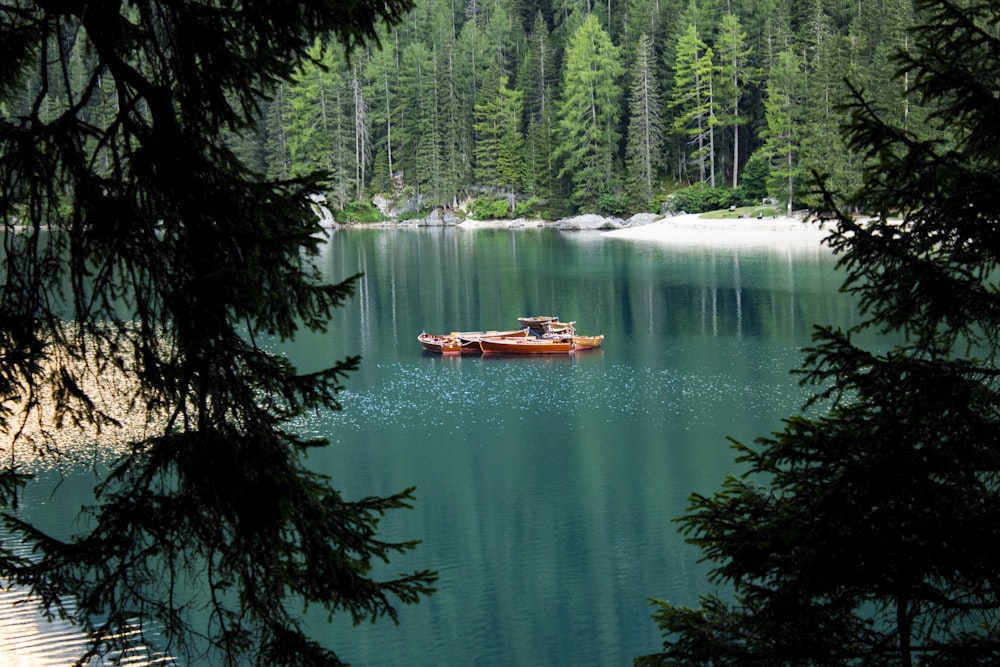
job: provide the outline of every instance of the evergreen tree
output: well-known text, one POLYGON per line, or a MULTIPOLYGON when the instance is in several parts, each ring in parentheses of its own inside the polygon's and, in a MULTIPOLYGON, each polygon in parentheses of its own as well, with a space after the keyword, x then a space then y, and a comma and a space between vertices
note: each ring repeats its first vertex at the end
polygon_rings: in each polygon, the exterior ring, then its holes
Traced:
POLYGON ((417 188, 420 197, 419 189, 430 177, 426 170, 426 160, 430 157, 429 148, 425 134, 433 131, 434 91, 433 56, 427 44, 421 41, 411 41, 402 47, 399 68, 399 92, 395 100, 400 110, 395 128, 394 155, 397 170, 403 173, 406 184, 417 188))
POLYGON ((791 214, 801 174, 800 156, 803 122, 804 77, 800 61, 792 51, 782 51, 769 72, 766 106, 767 129, 763 134, 765 138, 764 153, 769 156, 772 179, 769 189, 774 193, 782 193, 786 201, 786 213, 791 214))
POLYGON ((475 174, 478 184, 486 186, 496 186, 498 179, 498 156, 501 139, 505 132, 502 95, 500 90, 506 86, 506 77, 501 77, 499 63, 494 63, 482 81, 474 111, 474 121, 473 129, 475 133, 475 174))
POLYGON ((637 200, 647 204, 652 200, 653 185, 657 167, 661 157, 664 130, 662 115, 662 103, 655 64, 655 55, 649 35, 643 34, 640 38, 633 75, 629 108, 630 118, 626 155, 626 160, 631 180, 635 184, 634 191, 637 200))
POLYGON ((288 178, 292 170, 292 160, 287 131, 293 113, 290 106, 287 93, 289 83, 282 83, 277 86, 274 94, 266 103, 266 110, 263 127, 265 148, 265 160, 267 177, 282 179, 288 178))
POLYGON ((715 95, 720 101, 718 119, 720 126, 732 128, 732 187, 737 187, 740 164, 740 128, 745 122, 745 118, 741 113, 741 101, 744 95, 744 88, 749 77, 749 62, 753 51, 747 44, 747 37, 736 15, 732 13, 726 13, 722 19, 715 47, 715 52, 719 65, 715 88, 715 95))
POLYGON ((523 112, 523 94, 507 87, 507 77, 502 77, 500 83, 500 110, 502 121, 502 130, 497 151, 497 186, 507 194, 510 207, 513 211, 516 197, 522 186, 524 173, 523 150, 524 139, 520 129, 520 119, 523 112))
POLYGON ((850 331, 819 327, 802 369, 806 381, 818 388, 810 406, 826 414, 790 418, 781 432, 758 440, 756 447, 736 445, 748 473, 729 479, 715 496, 694 496, 683 529, 716 565, 711 577, 732 589, 730 596, 705 596, 697 610, 659 603, 656 618, 666 637, 664 652, 635 661, 643 665, 995 665, 1000 659, 1000 590, 996 581, 1000 556, 1000 369, 997 365, 1000 346, 1000 242, 1000 154, 995 117, 1000 51, 997 3, 920 0, 922 23, 914 32, 910 50, 895 57, 911 78, 913 95, 934 112, 918 135, 896 113, 883 114, 860 96, 852 103, 845 141, 872 165, 859 192, 833 193, 823 188, 826 210, 836 211, 830 241, 846 272, 845 289, 858 296, 864 319, 850 331), (861 348, 855 335, 865 330, 897 333, 899 342, 890 350, 861 348), (858 204, 876 213, 871 220, 858 221, 846 210, 858 204))
POLYGON ((518 76, 520 88, 523 92, 525 125, 524 166, 524 190, 534 194, 547 193, 553 191, 555 178, 555 165, 553 159, 553 139, 555 132, 555 100, 557 96, 558 78, 554 50, 550 44, 549 33, 543 16, 541 12, 536 14, 518 76))
POLYGON ((620 138, 619 125, 621 113, 622 92, 619 80, 623 73, 619 51, 610 40, 594 15, 588 15, 574 34, 567 49, 561 100, 559 106, 559 128, 562 133, 562 142, 556 146, 556 157, 561 163, 559 178, 568 178, 572 183, 572 199, 579 205, 593 205, 601 192, 606 190, 613 177, 613 167, 620 138))
POLYGON ((715 187, 714 127, 719 123, 715 111, 716 102, 714 97, 713 78, 715 69, 712 50, 702 41, 694 24, 689 24, 677 45, 674 73, 674 88, 670 107, 674 111, 673 130, 693 149, 688 156, 697 167, 699 182, 706 182, 715 187))
POLYGON ((288 113, 283 116, 285 141, 290 162, 289 171, 291 175, 297 176, 319 170, 331 171, 334 159, 333 144, 338 140, 334 135, 337 122, 336 116, 340 111, 335 101, 338 87, 343 85, 331 51, 326 49, 317 41, 292 82, 285 91, 288 113))
POLYGON ((355 195, 355 201, 361 201, 363 197, 365 181, 371 159, 371 147, 368 126, 369 103, 365 96, 365 90, 362 80, 360 66, 355 62, 350 70, 350 88, 353 114, 354 162, 355 169, 354 173, 355 195))
POLYGON ((353 280, 324 285, 309 257, 318 250, 319 223, 308 198, 326 187, 321 173, 274 181, 246 169, 226 146, 222 134, 249 132, 258 121, 262 97, 285 85, 317 37, 329 35, 351 48, 375 38, 375 23, 399 21, 408 1, 264 3, 248 8, 151 0, 132 2, 6 3, 0 7, 0 101, 17 99, 27 81, 69 81, 58 101, 44 85, 33 89, 27 113, 0 121, 0 209, 5 247, 0 274, 0 430, 4 432, 0 500, 7 529, 33 547, 31 559, 14 555, 6 540, 0 554, 0 579, 29 588, 51 614, 71 615, 89 633, 88 654, 128 648, 150 628, 190 664, 340 665, 335 652, 309 636, 297 612, 306 605, 349 615, 355 622, 397 615, 395 604, 415 602, 430 591, 433 573, 376 576, 372 566, 416 545, 379 539, 376 528, 382 514, 411 505, 412 491, 351 501, 303 462, 307 451, 324 443, 297 435, 294 419, 305 411, 338 409, 337 394, 356 357, 305 375, 269 348, 271 341, 293 337, 300 328, 323 331, 331 312, 353 291, 353 280), (93 499, 68 536, 50 536, 11 513, 25 484, 24 447, 57 462, 75 454, 54 446, 60 430, 79 429, 81 439, 124 438, 124 445, 109 450, 106 471, 81 449, 96 478, 93 499), (79 77, 66 78, 65 50, 50 50, 49 37, 75 38, 93 58, 79 77), (81 120, 81 113, 103 89, 104 80, 118 93, 117 107, 108 117, 81 120), (113 404, 102 401, 103 391, 116 392, 113 404), (123 428, 126 419, 140 422, 135 431, 123 428))
POLYGON ((386 191, 391 189, 397 166, 396 158, 394 154, 397 150, 396 144, 402 105, 394 104, 400 88, 395 36, 394 32, 387 46, 383 41, 383 48, 371 51, 365 66, 365 84, 368 91, 366 96, 372 103, 368 126, 376 156, 376 162, 372 169, 372 176, 376 189, 386 191))
MULTIPOLYGON (((841 107, 847 100, 847 88, 842 79, 849 66, 844 54, 850 54, 847 39, 836 34, 826 14, 817 17, 817 42, 813 48, 815 56, 807 73, 809 95, 803 99, 803 128, 801 142, 801 163, 803 173, 819 172, 829 175, 831 187, 844 191, 856 189, 861 183, 861 170, 856 154, 844 143, 841 131, 844 118, 841 107)), ((802 199, 808 205, 815 206, 821 203, 813 197, 806 195, 802 199)))
POLYGON ((550 44, 549 34, 542 14, 538 13, 532 26, 518 76, 518 80, 524 96, 524 108, 526 124, 540 121, 555 98, 558 85, 558 73, 556 68, 554 51, 550 44))

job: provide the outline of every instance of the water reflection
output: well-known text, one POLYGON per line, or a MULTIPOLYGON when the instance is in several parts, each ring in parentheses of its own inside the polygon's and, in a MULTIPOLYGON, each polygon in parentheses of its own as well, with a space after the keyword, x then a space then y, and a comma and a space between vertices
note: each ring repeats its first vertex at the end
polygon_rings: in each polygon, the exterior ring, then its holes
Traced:
POLYGON ((304 427, 335 444, 311 460, 351 494, 386 493, 416 483, 419 501, 411 516, 393 517, 387 528, 398 536, 425 540, 410 564, 438 568, 442 591, 426 604, 404 610, 400 627, 353 628, 313 618, 325 640, 354 664, 627 664, 634 655, 656 650, 660 642, 645 600, 650 595, 692 604, 706 586, 698 552, 682 542, 671 519, 683 512, 691 491, 711 492, 734 467, 726 435, 748 441, 771 431, 802 404, 806 395, 787 373, 800 362, 799 348, 810 341, 812 322, 850 323, 856 317, 825 248, 767 244, 704 248, 621 242, 590 233, 443 229, 337 232, 323 269, 332 280, 365 269, 359 299, 338 315, 337 338, 304 339, 288 353, 304 364, 362 349, 366 361, 343 395, 343 413, 313 416, 304 427), (521 316, 542 313, 576 321, 580 332, 606 334, 605 346, 597 353, 550 357, 441 357, 422 352, 414 337, 418 332, 508 328, 521 316))
MULTIPOLYGON (((589 233, 562 234, 548 230, 398 230, 335 231, 317 261, 324 278, 335 282, 362 271, 355 297, 336 314, 328 333, 303 334, 294 344, 274 348, 310 372, 352 353, 364 358, 342 395, 343 412, 307 414, 298 424, 305 435, 328 437, 333 446, 311 453, 309 464, 331 476, 333 485, 351 499, 418 486, 416 509, 387 517, 382 527, 388 539, 423 539, 420 549, 388 567, 386 574, 429 567, 441 572, 440 592, 421 605, 401 610, 401 624, 352 627, 348 619, 306 618, 318 637, 352 664, 602 665, 628 664, 634 656, 656 650, 660 642, 646 600, 650 595, 692 605, 706 586, 698 552, 683 543, 671 519, 684 512, 691 491, 712 492, 734 467, 726 435, 746 440, 768 433, 801 405, 806 395, 787 373, 800 363, 799 348, 809 343, 813 322, 851 324, 856 316, 827 250, 779 245, 704 248, 625 242, 589 233), (441 357, 423 352, 415 337, 421 331, 497 329, 516 326, 516 317, 540 312, 575 321, 581 333, 606 334, 605 347, 582 354, 538 357, 441 357)), ((87 489, 95 473, 81 468, 75 473, 87 489)))

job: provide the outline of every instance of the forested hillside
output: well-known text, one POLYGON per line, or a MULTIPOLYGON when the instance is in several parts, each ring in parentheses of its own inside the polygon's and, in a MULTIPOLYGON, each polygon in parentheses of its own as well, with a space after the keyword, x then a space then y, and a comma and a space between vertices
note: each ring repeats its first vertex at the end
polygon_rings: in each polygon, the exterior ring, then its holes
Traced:
POLYGON ((259 137, 248 138, 241 148, 257 167, 276 177, 323 167, 334 172, 332 199, 339 206, 396 188, 419 200, 423 210, 477 196, 481 214, 562 214, 579 210, 615 213, 658 209, 666 193, 683 186, 699 186, 681 194, 688 209, 771 195, 786 205, 804 176, 814 169, 833 175, 840 185, 859 178, 859 166, 838 135, 842 120, 836 107, 847 96, 846 77, 889 113, 901 118, 916 112, 907 101, 906 81, 894 82, 890 52, 906 45, 906 29, 914 20, 911 0, 609 0, 605 5, 566 0, 420 0, 403 24, 382 37, 382 49, 368 49, 345 66, 338 53, 316 52, 318 62, 305 68, 297 85, 280 89, 268 110, 259 137))
POLYGON ((812 169, 833 175, 839 188, 859 179, 860 166, 838 135, 843 119, 836 106, 847 98, 845 78, 864 91, 868 99, 897 119, 917 113, 907 98, 907 80, 893 81, 892 51, 906 47, 906 28, 915 21, 911 0, 610 0, 602 4, 568 0, 419 0, 400 25, 382 31, 380 48, 358 49, 346 64, 339 46, 315 45, 313 62, 304 65, 294 85, 281 85, 263 106, 258 133, 230 138, 239 155, 253 168, 271 177, 293 176, 324 168, 332 173, 329 197, 334 208, 353 207, 381 192, 409 199, 422 211, 475 199, 475 212, 484 217, 535 215, 554 217, 578 211, 620 213, 659 210, 670 192, 676 193, 673 206, 693 210, 776 197, 783 207, 811 203, 799 186, 812 169))

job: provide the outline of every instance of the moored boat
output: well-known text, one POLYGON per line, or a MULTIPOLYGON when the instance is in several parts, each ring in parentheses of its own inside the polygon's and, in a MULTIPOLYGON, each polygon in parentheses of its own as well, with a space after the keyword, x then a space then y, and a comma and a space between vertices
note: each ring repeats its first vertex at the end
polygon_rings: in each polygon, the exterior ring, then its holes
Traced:
POLYGON ((575 334, 575 321, 571 322, 561 322, 557 319, 543 323, 543 330, 545 334, 566 334, 571 335, 575 334))
POLYGON ((591 336, 574 336, 573 341, 575 346, 574 350, 580 350, 593 349, 601 347, 604 339, 604 334, 591 336))
POLYGON ((483 353, 516 354, 564 354, 572 352, 574 348, 574 344, 571 338, 566 339, 528 338, 483 337, 479 342, 483 353))
POLYGON ((454 332, 449 335, 459 340, 462 344, 462 353, 481 353, 480 340, 485 337, 504 338, 528 338, 531 334, 531 330, 526 327, 522 329, 503 331, 454 332))
POLYGON ((523 327, 527 327, 539 333, 543 333, 545 329, 545 323, 558 321, 558 316, 530 316, 528 317, 519 317, 518 320, 519 324, 523 327))
POLYGON ((452 336, 446 335, 430 334, 423 332, 418 336, 418 340, 421 344, 424 350, 445 355, 462 353, 463 345, 459 339, 452 336))

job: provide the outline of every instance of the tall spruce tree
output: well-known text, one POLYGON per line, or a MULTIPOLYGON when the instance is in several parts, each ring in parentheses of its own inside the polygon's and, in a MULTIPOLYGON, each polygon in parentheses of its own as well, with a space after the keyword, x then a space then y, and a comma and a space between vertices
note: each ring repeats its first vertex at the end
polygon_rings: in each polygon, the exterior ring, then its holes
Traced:
POLYGON ((737 188, 740 165, 740 128, 747 122, 741 108, 745 87, 750 77, 750 59, 754 51, 747 45, 747 37, 735 13, 727 12, 722 18, 715 46, 715 52, 718 62, 718 75, 715 80, 715 95, 720 101, 718 118, 720 127, 732 128, 732 162, 731 167, 732 187, 737 188))
POLYGON ((576 205, 587 207, 594 205, 599 194, 605 192, 613 178, 613 168, 621 135, 619 125, 623 100, 620 80, 624 70, 619 60, 620 51, 611 41, 595 16, 591 14, 587 16, 574 34, 567 49, 562 94, 559 106, 559 127, 562 132, 562 141, 556 147, 556 157, 561 163, 559 178, 568 178, 572 184, 572 199, 576 205))
POLYGON ((631 93, 629 101, 630 117, 626 151, 626 159, 635 199, 645 205, 651 201, 656 170, 660 164, 664 133, 664 127, 660 89, 657 74, 655 53, 650 37, 643 33, 639 39, 633 71, 631 93))
POLYGON ((674 113, 673 128, 688 148, 687 156, 697 168, 698 182, 706 182, 715 187, 714 127, 719 123, 715 111, 716 103, 714 95, 713 80, 715 69, 712 51, 700 37, 695 24, 689 24, 677 44, 673 94, 670 105, 674 113))
POLYGON ((805 79, 802 63, 794 52, 787 50, 780 52, 770 69, 767 87, 767 97, 765 103, 767 130, 762 133, 765 139, 763 151, 770 159, 771 175, 769 190, 785 199, 786 214, 791 214, 801 181, 802 170, 800 161, 804 114, 803 100, 805 96, 805 79))
POLYGON ((174 0, 128 2, 8 2, 0 6, 0 100, 22 99, 27 88, 30 102, 0 119, 0 208, 4 247, 0 285, 1 502, 8 531, 33 546, 31 559, 2 550, 0 578, 29 588, 51 613, 74 617, 90 635, 89 654, 125 648, 152 627, 173 654, 188 654, 191 664, 340 665, 335 652, 312 639, 296 613, 305 605, 348 614, 355 621, 396 615, 395 604, 415 602, 429 591, 434 575, 425 571, 384 578, 373 576, 372 565, 415 545, 379 539, 375 528, 384 512, 411 505, 412 491, 355 501, 345 498, 302 461, 307 450, 323 443, 298 436, 293 419, 307 409, 336 409, 343 378, 358 362, 353 357, 306 375, 267 349, 268 341, 291 338, 301 328, 323 331, 331 311, 352 294, 353 280, 323 285, 308 258, 317 249, 319 225, 308 196, 324 189, 323 173, 271 181, 245 168, 223 142, 222 134, 253 130, 264 97, 289 78, 317 36, 332 35, 350 49, 374 38, 377 23, 398 21, 410 2, 276 2, 247 6, 174 0), (17 503, 34 455, 60 462, 77 452, 56 446, 72 428, 87 442, 125 438, 124 446, 105 451, 107 470, 96 482, 94 499, 68 536, 46 534, 17 516, 17 503), (109 80, 118 96, 115 111, 101 119, 83 117, 109 80), (79 77, 66 77, 69 44, 93 56, 79 77), (202 621, 191 610, 209 610, 202 621))
POLYGON ((930 110, 929 123, 917 132, 895 113, 882 113, 858 95, 852 105, 845 138, 871 165, 864 185, 854 194, 822 190, 827 210, 837 210, 830 241, 846 273, 845 289, 858 296, 864 319, 851 331, 820 327, 803 366, 804 379, 818 388, 811 406, 825 414, 790 418, 781 432, 737 448, 748 472, 728 480, 715 496, 693 496, 683 530, 715 565, 711 579, 731 590, 703 598, 697 610, 659 602, 655 618, 665 634, 664 652, 636 660, 641 665, 995 665, 1000 659, 1000 437, 1000 236, 1000 131, 996 118, 1000 73, 1000 10, 994 2, 919 1, 921 23, 913 32, 909 51, 896 54, 896 64, 913 84, 912 94, 930 110), (863 330, 897 334, 898 343, 889 350, 859 347, 856 334, 863 330), (858 221, 847 211, 858 204, 875 213, 873 219, 858 221))

